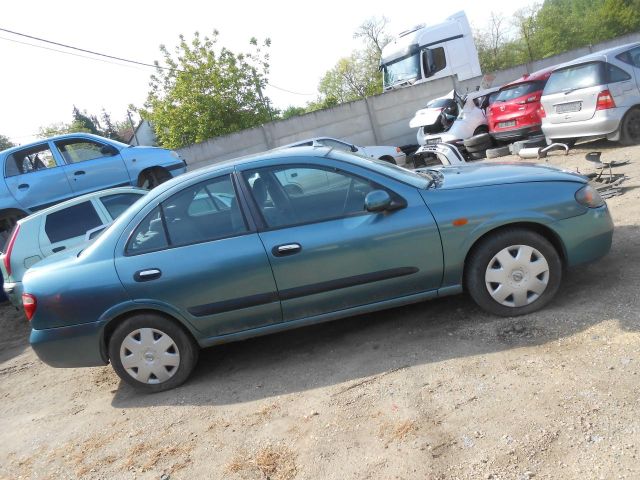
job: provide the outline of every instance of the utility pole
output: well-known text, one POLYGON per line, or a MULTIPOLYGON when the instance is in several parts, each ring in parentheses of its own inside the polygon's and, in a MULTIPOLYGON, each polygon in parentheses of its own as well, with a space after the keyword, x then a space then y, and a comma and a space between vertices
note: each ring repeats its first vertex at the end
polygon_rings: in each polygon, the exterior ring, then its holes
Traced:
POLYGON ((136 145, 140 145, 139 141, 136 134, 136 129, 134 125, 132 120, 130 111, 127 108, 127 115, 130 125, 132 129, 133 135, 134 140, 135 138, 136 145))

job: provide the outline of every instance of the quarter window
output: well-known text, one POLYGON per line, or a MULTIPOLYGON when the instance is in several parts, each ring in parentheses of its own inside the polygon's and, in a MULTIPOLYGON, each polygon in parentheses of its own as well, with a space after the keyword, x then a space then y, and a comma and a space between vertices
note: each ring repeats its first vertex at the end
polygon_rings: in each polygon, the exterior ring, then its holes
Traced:
POLYGON ((57 166, 53 156, 47 144, 44 144, 15 152, 7 158, 5 170, 5 176, 8 177, 24 174, 55 167, 57 166))
POLYGON ((635 67, 640 68, 640 47, 636 47, 620 54, 616 58, 622 61, 635 67))
POLYGON ((86 232, 101 225, 102 222, 91 202, 87 201, 47 215, 45 226, 45 232, 51 243, 56 243, 77 237, 84 236, 86 232))
POLYGON ((611 64, 607 63, 607 69, 608 83, 613 83, 628 80, 632 78, 628 73, 621 69, 611 64))
POLYGON ((371 191, 381 187, 367 180, 344 172, 314 167, 292 167, 288 168, 266 168, 245 172, 244 176, 251 189, 252 195, 268 227, 276 228, 340 218, 364 212, 364 197, 371 191))
POLYGON ((109 146, 96 142, 90 141, 83 139, 70 139, 72 140, 57 141, 56 145, 65 160, 66 164, 72 164, 115 155, 117 151, 109 146))

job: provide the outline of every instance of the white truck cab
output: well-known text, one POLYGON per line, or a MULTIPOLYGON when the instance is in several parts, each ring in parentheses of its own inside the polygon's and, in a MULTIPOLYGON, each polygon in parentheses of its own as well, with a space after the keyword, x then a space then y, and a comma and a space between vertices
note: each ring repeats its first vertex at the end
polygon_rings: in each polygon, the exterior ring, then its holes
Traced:
POLYGON ((482 75, 477 51, 470 26, 465 13, 461 11, 447 18, 444 22, 429 26, 420 25, 401 33, 398 37, 383 48, 380 63, 385 91, 454 75, 461 81, 482 75))

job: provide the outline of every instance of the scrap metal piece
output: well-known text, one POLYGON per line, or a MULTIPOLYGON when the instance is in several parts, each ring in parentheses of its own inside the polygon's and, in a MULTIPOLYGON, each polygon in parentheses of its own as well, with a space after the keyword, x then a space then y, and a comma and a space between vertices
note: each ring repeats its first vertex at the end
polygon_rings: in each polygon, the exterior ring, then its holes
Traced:
POLYGON ((568 145, 560 143, 554 143, 542 148, 524 148, 519 150, 518 155, 522 158, 527 158, 525 159, 534 158, 545 158, 548 152, 560 149, 564 149, 565 155, 568 155, 569 147, 568 145))

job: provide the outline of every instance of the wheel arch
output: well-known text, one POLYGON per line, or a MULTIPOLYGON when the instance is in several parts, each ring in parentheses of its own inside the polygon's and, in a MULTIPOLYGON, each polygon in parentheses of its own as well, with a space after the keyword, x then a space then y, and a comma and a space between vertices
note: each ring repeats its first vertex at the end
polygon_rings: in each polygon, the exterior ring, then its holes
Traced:
POLYGON ((469 260, 486 239, 499 232, 511 229, 521 229, 531 231, 537 233, 550 242, 557 252, 560 258, 563 268, 566 268, 568 258, 566 248, 559 235, 552 229, 548 226, 543 224, 530 221, 521 221, 519 222, 507 223, 491 229, 485 232, 476 239, 468 250, 464 260, 462 284, 464 289, 466 284, 467 268, 469 264, 469 260))
POLYGON ((126 320, 136 315, 145 314, 151 314, 161 316, 173 322, 181 328, 187 335, 191 337, 195 345, 199 345, 196 333, 192 326, 185 321, 180 319, 178 315, 171 313, 166 309, 155 306, 143 305, 138 306, 131 306, 127 309, 113 314, 108 320, 102 320, 104 323, 102 330, 100 341, 100 354, 105 363, 109 363, 108 348, 109 342, 116 328, 126 320))
POLYGON ((396 159, 389 155, 383 155, 379 157, 379 160, 385 161, 393 164, 397 164, 396 159))
POLYGON ((154 166, 148 167, 139 172, 137 180, 137 186, 142 186, 145 177, 148 172, 153 172, 157 175, 171 177, 171 175, 167 169, 161 166, 154 166))

